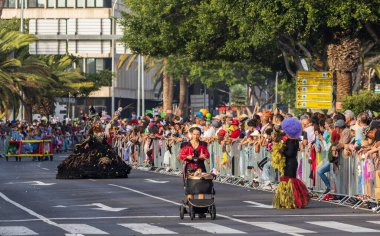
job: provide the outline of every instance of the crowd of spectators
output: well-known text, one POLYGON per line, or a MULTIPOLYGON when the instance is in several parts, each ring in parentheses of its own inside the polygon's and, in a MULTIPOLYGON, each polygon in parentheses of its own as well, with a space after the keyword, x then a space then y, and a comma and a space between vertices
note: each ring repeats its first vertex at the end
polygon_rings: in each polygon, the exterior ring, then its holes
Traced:
MULTIPOLYGON (((119 117, 115 119, 103 119, 99 117, 108 143, 113 146, 116 152, 130 163, 134 164, 138 162, 138 150, 143 150, 145 156, 144 165, 151 165, 154 161, 152 140, 159 140, 170 150, 173 145, 178 144, 182 145, 191 140, 190 127, 198 127, 201 131, 200 141, 205 144, 215 142, 219 143, 222 149, 227 149, 229 144, 237 143, 240 148, 244 145, 252 146, 258 154, 263 148, 270 153, 273 143, 273 138, 272 134, 274 129, 281 130, 281 123, 285 118, 292 117, 292 114, 285 114, 279 110, 273 112, 264 110, 253 114, 249 112, 236 114, 231 111, 211 117, 200 112, 189 118, 184 118, 180 111, 165 114, 153 111, 138 118, 134 112, 129 117, 119 117)), ((358 158, 362 165, 356 167, 361 176, 360 181, 364 183, 372 178, 371 173, 379 168, 380 158, 380 132, 379 117, 375 117, 374 112, 366 111, 356 115, 348 109, 342 113, 337 112, 330 114, 326 114, 319 112, 307 112, 303 115, 298 117, 302 124, 303 132, 299 138, 300 146, 300 151, 308 151, 304 161, 310 163, 310 178, 314 186, 317 179, 322 180, 325 187, 325 193, 329 192, 332 187, 327 174, 330 170, 339 171, 341 158, 358 158)), ((67 151, 70 145, 77 143, 88 133, 86 118, 71 122, 47 122, 47 120, 35 121, 28 123, 14 120, 0 123, 1 137, 1 146, 2 154, 5 154, 6 142, 10 140, 37 139, 51 139, 56 153, 67 151)), ((228 155, 222 159, 221 165, 228 163, 228 155)), ((365 188, 360 191, 365 193, 365 188)))

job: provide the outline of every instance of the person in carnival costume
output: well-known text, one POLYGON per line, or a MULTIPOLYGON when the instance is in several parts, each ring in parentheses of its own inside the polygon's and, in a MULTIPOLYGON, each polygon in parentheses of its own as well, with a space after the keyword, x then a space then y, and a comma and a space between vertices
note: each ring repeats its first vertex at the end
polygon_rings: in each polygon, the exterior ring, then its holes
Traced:
POLYGON ((301 123, 295 118, 285 118, 281 125, 274 128, 273 136, 274 143, 272 157, 272 166, 277 169, 281 175, 279 184, 273 200, 273 206, 276 208, 284 208, 291 209, 304 207, 309 203, 310 199, 309 193, 306 187, 302 181, 296 178, 297 170, 298 166, 297 155, 299 148, 299 137, 301 136, 302 130, 301 123))

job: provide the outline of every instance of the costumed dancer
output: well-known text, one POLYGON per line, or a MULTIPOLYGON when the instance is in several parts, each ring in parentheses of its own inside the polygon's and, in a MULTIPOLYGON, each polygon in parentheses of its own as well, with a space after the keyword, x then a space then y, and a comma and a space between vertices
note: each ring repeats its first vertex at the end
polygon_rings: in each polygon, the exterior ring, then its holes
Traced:
POLYGON ((309 192, 304 184, 301 180, 296 178, 298 165, 297 156, 299 148, 299 137, 301 136, 302 130, 301 123, 295 118, 287 118, 282 123, 281 127, 274 127, 273 138, 274 139, 272 158, 272 166, 278 170, 281 176, 280 178, 280 182, 274 197, 273 204, 275 208, 288 208, 286 209, 303 208, 308 204, 310 200, 309 192))

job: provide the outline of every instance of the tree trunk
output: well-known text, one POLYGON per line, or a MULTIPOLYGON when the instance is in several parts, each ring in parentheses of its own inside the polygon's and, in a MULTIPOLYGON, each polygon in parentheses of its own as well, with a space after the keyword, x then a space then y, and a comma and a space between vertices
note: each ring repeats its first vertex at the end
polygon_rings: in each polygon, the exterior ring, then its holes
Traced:
POLYGON ((183 113, 185 106, 187 90, 187 82, 184 76, 181 76, 179 83, 180 83, 179 100, 179 104, 178 109, 182 111, 183 113))
POLYGON ((30 104, 25 104, 25 120, 30 123, 31 123, 33 118, 32 117, 32 105, 30 104))
POLYGON ((168 101, 168 109, 171 110, 173 109, 173 95, 174 91, 172 90, 174 90, 173 81, 173 76, 171 75, 169 75, 169 85, 168 96, 169 94, 168 101))
POLYGON ((352 74, 351 72, 347 72, 337 71, 337 102, 339 103, 343 102, 346 96, 350 96, 352 92, 352 74))
POLYGON ((167 111, 172 109, 172 103, 173 85, 173 80, 171 76, 167 73, 167 63, 168 63, 167 59, 164 59, 163 62, 163 81, 162 79, 163 87, 163 110, 166 114, 167 112, 167 111))

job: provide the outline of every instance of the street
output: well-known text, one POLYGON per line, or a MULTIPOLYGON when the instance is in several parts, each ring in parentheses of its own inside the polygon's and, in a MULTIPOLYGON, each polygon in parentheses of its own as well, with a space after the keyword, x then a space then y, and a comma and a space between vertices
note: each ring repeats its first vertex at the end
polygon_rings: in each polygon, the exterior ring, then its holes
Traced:
POLYGON ((183 197, 182 178, 135 170, 132 170, 129 179, 103 179, 59 180, 55 179, 57 165, 63 160, 65 156, 58 156, 53 161, 33 162, 29 159, 25 159, 21 162, 0 160, 0 235, 125 235, 158 234, 164 235, 175 234, 198 235, 216 234, 279 235, 283 234, 294 235, 306 235, 310 234, 329 235, 341 235, 356 233, 371 235, 380 235, 380 221, 379 216, 368 211, 358 210, 320 202, 312 201, 306 209, 294 210, 277 210, 271 208, 273 193, 251 190, 224 184, 215 183, 217 218, 213 222, 208 215, 206 219, 196 219, 192 221, 187 215, 183 221, 179 219, 179 202, 183 197))

